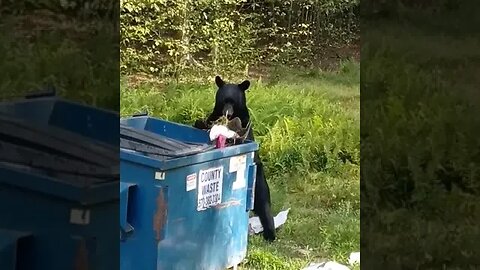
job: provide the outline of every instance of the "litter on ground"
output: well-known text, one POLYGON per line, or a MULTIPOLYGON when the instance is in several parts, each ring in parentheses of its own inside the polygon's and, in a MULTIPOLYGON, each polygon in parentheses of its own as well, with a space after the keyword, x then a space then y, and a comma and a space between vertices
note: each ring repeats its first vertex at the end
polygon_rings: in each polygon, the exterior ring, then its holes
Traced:
MULTIPOLYGON (((249 220, 249 233, 250 235, 255 234, 257 234, 263 231, 263 228, 258 217, 256 215, 255 217, 251 217, 249 220)), ((290 208, 289 209, 279 212, 274 218, 274 225, 276 229, 283 225, 286 222, 290 208)))
POLYGON ((349 264, 351 265, 360 264, 360 252, 352 252, 350 255, 349 260, 349 264))
POLYGON ((332 261, 327 261, 329 262, 316 263, 312 263, 308 266, 307 267, 302 269, 303 270, 350 270, 350 268, 346 266, 336 262, 332 261))
MULTIPOLYGON (((315 263, 311 263, 306 267, 301 270, 351 270, 348 266, 332 261, 326 261, 328 262, 315 263)), ((258 217, 254 216, 249 219, 249 235, 261 233, 263 230, 263 228, 258 217)), ((274 217, 274 224, 276 229, 283 225, 286 222, 290 208, 280 212, 274 217)), ((360 252, 351 252, 349 259, 349 264, 351 265, 360 264, 360 252)))

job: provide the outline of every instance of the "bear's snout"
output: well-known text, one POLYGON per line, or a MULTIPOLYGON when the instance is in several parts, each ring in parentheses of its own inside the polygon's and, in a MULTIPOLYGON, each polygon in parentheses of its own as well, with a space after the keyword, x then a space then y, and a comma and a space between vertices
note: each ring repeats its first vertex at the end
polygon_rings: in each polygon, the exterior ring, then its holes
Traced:
POLYGON ((234 113, 233 105, 230 103, 226 103, 223 108, 222 114, 227 116, 227 118, 230 118, 234 113))

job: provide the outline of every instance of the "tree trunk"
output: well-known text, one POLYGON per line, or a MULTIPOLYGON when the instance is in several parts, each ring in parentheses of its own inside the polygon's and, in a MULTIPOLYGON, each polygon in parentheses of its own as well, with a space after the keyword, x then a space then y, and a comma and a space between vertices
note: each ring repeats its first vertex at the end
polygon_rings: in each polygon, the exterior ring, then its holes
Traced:
POLYGON ((184 69, 186 64, 187 58, 189 54, 190 49, 189 45, 190 41, 189 32, 190 25, 189 24, 189 16, 190 12, 189 11, 190 7, 189 2, 191 0, 182 0, 184 1, 183 10, 183 18, 181 42, 180 59, 180 65, 182 70, 184 69))
POLYGON ((288 20, 288 33, 290 33, 291 29, 291 20, 293 9, 293 0, 291 0, 290 3, 289 15, 288 20))

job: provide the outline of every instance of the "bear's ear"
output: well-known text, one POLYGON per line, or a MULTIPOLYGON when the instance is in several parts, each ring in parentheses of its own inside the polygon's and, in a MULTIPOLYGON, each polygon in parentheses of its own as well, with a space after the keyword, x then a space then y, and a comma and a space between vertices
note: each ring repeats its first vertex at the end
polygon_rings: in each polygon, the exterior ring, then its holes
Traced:
POLYGON ((216 85, 220 88, 225 85, 225 83, 221 78, 220 76, 216 76, 215 79, 216 85))
POLYGON ((246 91, 249 87, 250 86, 250 82, 247 80, 244 81, 240 84, 238 85, 239 87, 242 91, 246 91))

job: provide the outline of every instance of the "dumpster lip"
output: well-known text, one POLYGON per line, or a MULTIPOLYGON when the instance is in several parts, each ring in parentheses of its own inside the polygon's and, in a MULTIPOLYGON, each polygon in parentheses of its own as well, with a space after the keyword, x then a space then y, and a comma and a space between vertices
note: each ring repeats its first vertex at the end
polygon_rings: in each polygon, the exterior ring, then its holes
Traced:
MULTIPOLYGON (((123 124, 129 126, 127 122, 132 121, 139 122, 144 128, 142 128, 143 130, 151 132, 155 134, 159 134, 154 131, 145 128, 149 123, 161 122, 163 124, 173 125, 177 127, 178 128, 187 129, 192 132, 199 134, 203 134, 206 138, 204 139, 209 138, 208 133, 204 130, 198 129, 186 124, 182 123, 173 122, 163 119, 156 118, 148 115, 144 116, 140 116, 130 116, 122 117, 120 118, 120 122, 121 126, 123 124)), ((186 140, 179 140, 183 142, 189 142, 186 140)), ((167 135, 162 135, 169 138, 171 138, 171 137, 167 135)), ((136 129, 138 128, 134 127, 132 128, 136 129)))
MULTIPOLYGON (((231 157, 255 152, 259 150, 259 144, 254 141, 248 140, 242 144, 230 146, 222 149, 214 149, 199 153, 166 160, 161 160, 149 157, 139 152, 122 148, 120 148, 120 161, 127 161, 155 168, 161 170, 166 170, 188 166, 192 165, 231 157)), ((126 116, 120 118, 120 123, 125 124, 130 121, 137 121, 142 125, 146 125, 150 121, 159 121, 163 122, 187 129, 199 134, 201 133, 205 133, 205 138, 202 139, 203 144, 208 142, 208 133, 204 131, 182 123, 178 123, 165 120, 146 115, 142 116, 126 116), (204 139, 207 141, 203 142, 204 139)), ((149 131, 155 133, 157 132, 151 131, 149 131)), ((167 134, 166 137, 170 137, 167 134)))
POLYGON ((258 142, 250 141, 243 144, 231 146, 221 149, 216 149, 200 153, 172 159, 164 161, 149 157, 135 151, 120 148, 120 161, 128 161, 162 170, 168 170, 207 162, 231 157, 250 153, 258 151, 259 147, 258 142))
POLYGON ((86 206, 111 201, 118 200, 119 198, 118 190, 120 181, 118 180, 95 184, 84 187, 74 185, 63 182, 51 177, 23 171, 0 164, 0 185, 7 185, 22 189, 26 189, 46 195, 49 195, 69 201, 77 202, 86 206))

